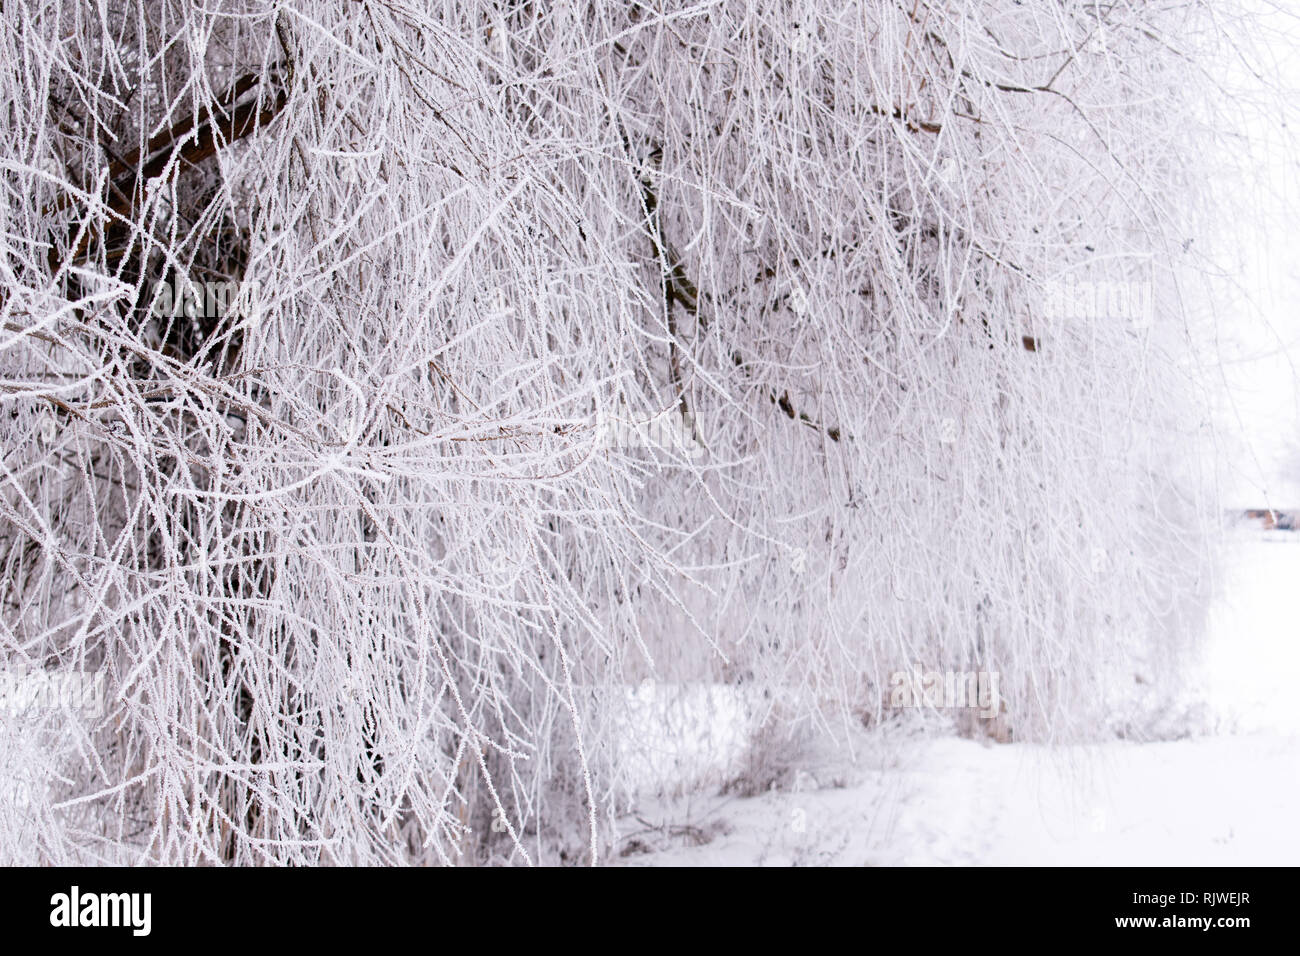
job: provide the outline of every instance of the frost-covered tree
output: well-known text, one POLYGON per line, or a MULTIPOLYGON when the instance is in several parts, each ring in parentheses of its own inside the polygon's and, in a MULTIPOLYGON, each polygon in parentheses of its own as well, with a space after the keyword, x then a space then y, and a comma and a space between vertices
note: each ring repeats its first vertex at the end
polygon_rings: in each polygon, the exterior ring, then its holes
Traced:
POLYGON ((0 745, 15 793, 0 807, 0 856, 29 862, 368 863, 599 859, 607 821, 627 795, 619 759, 623 688, 647 678, 761 687, 768 727, 838 727, 879 716, 890 673, 912 665, 997 670, 1017 735, 1047 739, 1100 733, 1104 682, 1137 658, 1172 656, 1192 632, 1167 625, 1198 593, 1208 501, 1189 470, 1199 380, 1182 295, 1209 76, 1198 65, 1226 28, 1222 3, 991 0, 607 2, 149 0, 16 0, 2 8, 0 263, 1 654, 7 667, 96 671, 105 683, 105 711, 6 715, 0 745))

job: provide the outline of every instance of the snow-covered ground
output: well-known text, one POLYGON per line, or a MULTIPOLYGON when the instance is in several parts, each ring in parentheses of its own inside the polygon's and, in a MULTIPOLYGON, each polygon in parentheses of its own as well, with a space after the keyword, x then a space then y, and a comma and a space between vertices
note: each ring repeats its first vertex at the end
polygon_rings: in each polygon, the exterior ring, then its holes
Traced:
POLYGON ((747 798, 702 794, 644 806, 626 820, 621 862, 654 865, 1019 865, 1272 865, 1300 863, 1300 828, 1294 805, 1300 782, 1300 535, 1242 531, 1232 537, 1223 594, 1211 611, 1209 642, 1191 693, 1208 711, 1214 734, 1160 742, 1119 741, 1088 747, 1051 748, 1021 744, 991 745, 955 738, 917 740, 868 737, 854 765, 830 763, 778 790, 747 798))

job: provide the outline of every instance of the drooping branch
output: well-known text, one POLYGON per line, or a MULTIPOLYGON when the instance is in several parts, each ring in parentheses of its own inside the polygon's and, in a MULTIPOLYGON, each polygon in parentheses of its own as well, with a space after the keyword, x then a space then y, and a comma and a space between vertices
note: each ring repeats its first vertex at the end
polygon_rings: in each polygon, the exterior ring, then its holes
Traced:
MULTIPOLYGON (((150 140, 148 144, 110 165, 108 194, 102 204, 86 212, 97 212, 111 223, 103 230, 102 239, 106 244, 130 231, 137 204, 143 196, 145 184, 175 169, 178 176, 192 171, 222 148, 242 139, 271 123, 287 103, 287 91, 279 84, 269 98, 258 97, 238 105, 203 106, 197 117, 184 118, 150 140)), ((95 237, 96 230, 73 227, 65 246, 70 248, 62 255, 52 246, 49 256, 51 272, 58 274, 65 266, 83 259, 95 237)), ((256 74, 247 74, 233 84, 226 96, 232 104, 257 86, 261 79, 256 74)))
MULTIPOLYGON (((695 440, 699 441, 686 397, 681 365, 681 352, 674 306, 680 305, 700 328, 707 328, 707 321, 700 311, 701 294, 695 282, 691 280, 680 258, 664 238, 659 215, 659 198, 647 174, 641 178, 643 201, 647 215, 647 226, 654 255, 660 263, 669 338, 669 366, 670 378, 684 420, 690 424, 695 440)), ((805 413, 796 411, 786 391, 779 396, 773 389, 768 397, 791 419, 797 419, 815 430, 823 432, 837 444, 842 437, 839 426, 824 426, 805 413)), ((746 372, 749 367, 736 352, 733 357, 734 366, 746 372)), ((657 164, 663 151, 656 145, 647 162, 657 164)))

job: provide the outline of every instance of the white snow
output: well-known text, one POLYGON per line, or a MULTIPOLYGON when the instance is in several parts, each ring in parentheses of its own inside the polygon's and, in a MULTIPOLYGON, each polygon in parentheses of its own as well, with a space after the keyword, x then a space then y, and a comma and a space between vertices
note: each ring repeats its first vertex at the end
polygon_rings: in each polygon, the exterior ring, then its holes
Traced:
POLYGON ((782 790, 747 799, 699 794, 645 806, 625 821, 621 862, 644 865, 1290 865, 1300 862, 1300 829, 1295 816, 1295 794, 1300 791, 1300 629, 1295 622, 1300 605, 1300 535, 1241 532, 1232 539, 1223 595, 1211 610, 1211 635, 1200 672, 1188 693, 1208 707, 1215 734, 1152 742, 1116 741, 1089 746, 988 745, 951 737, 930 740, 898 739, 905 731, 864 736, 863 752, 854 768, 831 763, 782 790))
POLYGON ((1211 640, 1206 648, 1204 674, 1207 701, 1228 729, 1239 732, 1281 732, 1300 735, 1300 532, 1244 532, 1232 537, 1224 596, 1211 611, 1211 640))

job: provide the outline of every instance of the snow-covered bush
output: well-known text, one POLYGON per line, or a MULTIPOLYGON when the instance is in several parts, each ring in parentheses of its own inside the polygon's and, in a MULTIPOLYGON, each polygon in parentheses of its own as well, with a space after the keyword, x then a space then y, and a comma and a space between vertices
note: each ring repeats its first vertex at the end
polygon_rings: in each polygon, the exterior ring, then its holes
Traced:
MULTIPOLYGON (((745 685, 774 727, 833 729, 877 711, 891 672, 915 665, 995 670, 1020 737, 1086 735, 1103 726, 1097 689, 1138 655, 1172 656, 1192 632, 1161 625, 1199 591, 1206 501, 1193 474, 1197 379, 1180 291, 1196 176, 1198 57, 1217 13, 1202 3, 847 2, 549 3, 114 0, 66 5, 18 1, 4 7, 0 231, 3 632, 5 664, 104 672, 110 701, 103 718, 70 717, 73 742, 20 804, 0 810, 0 852, 7 860, 220 863, 366 863, 599 858, 606 820, 626 801, 624 689, 647 679, 745 685)), ((9 722, 4 753, 20 753, 25 724, 9 722)))

